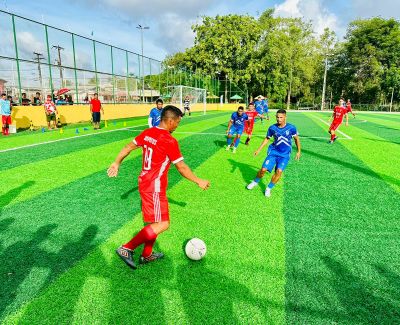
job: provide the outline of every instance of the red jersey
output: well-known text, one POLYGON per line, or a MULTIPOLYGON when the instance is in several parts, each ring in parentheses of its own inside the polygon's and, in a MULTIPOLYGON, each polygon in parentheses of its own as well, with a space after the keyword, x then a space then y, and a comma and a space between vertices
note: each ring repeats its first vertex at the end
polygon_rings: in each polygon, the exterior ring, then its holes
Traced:
POLYGON ((91 99, 90 103, 92 106, 92 112, 100 112, 101 108, 101 103, 99 99, 93 99, 95 98, 91 99))
POLYGON ((335 106, 334 111, 334 118, 333 122, 336 123, 341 123, 343 120, 344 115, 347 113, 347 108, 340 106, 335 106))
POLYGON ((352 113, 352 110, 351 103, 347 103, 346 105, 347 111, 348 112, 352 113))
POLYGON ((52 101, 45 100, 47 101, 44 103, 44 107, 47 113, 47 114, 51 114, 55 113, 56 108, 54 102, 52 101))
POLYGON ((177 140, 166 130, 158 127, 154 127, 145 130, 132 141, 138 146, 143 147, 142 164, 142 170, 139 176, 139 191, 144 193, 159 192, 165 193, 167 188, 168 182, 167 175, 171 162, 175 164, 183 160, 177 140))
POLYGON ((250 125, 250 127, 254 125, 255 119, 259 114, 258 112, 254 110, 255 111, 246 111, 246 115, 248 116, 248 123, 247 125, 246 123, 246 128, 248 124, 249 125, 250 125))

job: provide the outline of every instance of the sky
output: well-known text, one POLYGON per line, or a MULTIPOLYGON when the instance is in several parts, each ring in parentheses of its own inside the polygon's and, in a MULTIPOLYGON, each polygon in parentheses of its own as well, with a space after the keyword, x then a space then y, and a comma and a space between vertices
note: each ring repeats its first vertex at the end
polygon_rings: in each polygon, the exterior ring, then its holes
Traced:
MULTIPOLYGON (((53 26, 134 52, 141 53, 141 38, 140 31, 135 27, 139 24, 150 28, 143 32, 144 44, 143 49, 144 55, 161 61, 168 55, 181 51, 193 45, 194 37, 191 26, 201 21, 203 15, 211 16, 231 14, 246 14, 257 17, 265 10, 274 7, 276 16, 289 17, 301 17, 312 22, 315 33, 320 34, 326 26, 335 31, 340 39, 344 37, 348 23, 356 18, 368 18, 376 16, 391 18, 395 15, 400 13, 400 0, 379 0, 379 7, 376 0, 230 0, 167 0, 68 0, 42 0, 38 1, 24 0, 0 0, 0 9, 6 11, 53 26)), ((36 42, 29 31, 24 31, 23 38, 26 42, 36 42)))

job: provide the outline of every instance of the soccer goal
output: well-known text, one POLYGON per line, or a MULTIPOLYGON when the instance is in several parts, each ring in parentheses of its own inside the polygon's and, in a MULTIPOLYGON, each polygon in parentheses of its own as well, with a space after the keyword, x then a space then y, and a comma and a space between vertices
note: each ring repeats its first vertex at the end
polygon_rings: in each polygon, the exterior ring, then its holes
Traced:
POLYGON ((177 106, 184 112, 184 103, 187 98, 190 102, 190 109, 195 108, 196 112, 200 108, 204 109, 203 110, 203 114, 206 114, 206 96, 207 92, 206 89, 192 87, 180 85, 175 85, 171 86, 168 86, 168 90, 170 95, 171 103, 177 106))

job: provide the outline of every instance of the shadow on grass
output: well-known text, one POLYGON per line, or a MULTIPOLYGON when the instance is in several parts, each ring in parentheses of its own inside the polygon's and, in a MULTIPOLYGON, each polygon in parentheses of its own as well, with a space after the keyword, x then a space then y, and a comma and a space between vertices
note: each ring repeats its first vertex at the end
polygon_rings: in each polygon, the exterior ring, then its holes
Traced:
POLYGON ((215 146, 223 148, 227 143, 226 141, 220 140, 214 140, 214 142, 215 146))
POLYGON ((37 281, 35 284, 35 289, 46 286, 48 282, 55 278, 62 272, 78 261, 86 256, 88 252, 94 248, 93 242, 99 227, 92 225, 86 228, 83 232, 80 239, 76 241, 67 242, 58 253, 48 252, 41 247, 43 243, 47 241, 58 225, 51 223, 37 229, 31 236, 31 238, 25 241, 21 240, 9 246, 1 252, 0 259, 1 294, 0 297, 0 317, 6 310, 8 305, 11 305, 21 290, 26 291, 26 296, 30 296, 30 288, 23 285, 24 281, 31 276, 37 276, 37 281), (42 274, 40 269, 46 270, 42 274))
POLYGON ((302 149, 302 152, 311 155, 320 159, 325 160, 331 163, 337 164, 360 173, 373 177, 392 184, 398 186, 400 186, 400 180, 399 180, 395 178, 384 174, 380 175, 367 168, 366 168, 342 161, 338 159, 328 156, 323 155, 306 149, 302 149))
POLYGON ((28 181, 23 184, 10 190, 6 193, 0 196, 0 216, 1 214, 1 209, 5 207, 12 202, 12 200, 16 198, 23 190, 30 187, 36 183, 33 181, 28 181))
POLYGON ((228 160, 232 167, 230 172, 233 173, 238 169, 242 175, 243 180, 247 183, 255 177, 259 169, 249 164, 239 162, 229 158, 228 160))
POLYGON ((364 138, 367 140, 375 142, 379 142, 390 143, 400 145, 400 142, 395 141, 391 141, 378 139, 368 138, 364 138))

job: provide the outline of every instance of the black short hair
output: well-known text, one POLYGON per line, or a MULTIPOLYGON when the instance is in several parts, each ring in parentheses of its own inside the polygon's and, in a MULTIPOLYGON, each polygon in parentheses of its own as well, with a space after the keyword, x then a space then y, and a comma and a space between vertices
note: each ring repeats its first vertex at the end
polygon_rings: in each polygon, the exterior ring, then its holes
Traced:
POLYGON ((163 104, 163 100, 160 98, 159 97, 156 101, 156 104, 161 103, 163 104))
POLYGON ((243 106, 239 106, 238 109, 239 110, 244 110, 244 107, 243 106))
POLYGON ((1 97, 6 96, 6 93, 2 93, 1 96, 1 97))
POLYGON ((174 119, 178 119, 178 118, 183 116, 183 114, 181 110, 177 107, 172 105, 167 105, 162 109, 161 116, 161 120, 165 120, 170 118, 174 119))
POLYGON ((286 110, 284 109, 280 109, 275 113, 278 114, 282 114, 286 115, 286 110))
POLYGON ((98 93, 94 93, 94 97, 96 94, 98 97, 98 93))

